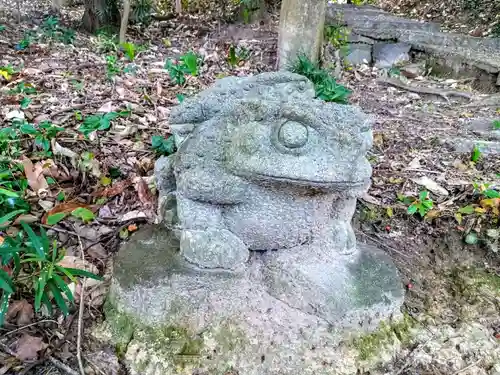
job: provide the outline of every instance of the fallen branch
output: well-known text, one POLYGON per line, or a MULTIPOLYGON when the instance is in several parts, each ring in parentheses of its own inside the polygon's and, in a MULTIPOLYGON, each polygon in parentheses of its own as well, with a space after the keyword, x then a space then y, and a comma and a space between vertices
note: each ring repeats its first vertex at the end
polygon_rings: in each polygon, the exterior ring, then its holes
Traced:
POLYGON ((69 375, 78 375, 78 373, 74 370, 57 359, 51 356, 49 356, 48 359, 49 362, 57 368, 62 371, 69 375))
POLYGON ((386 84, 411 92, 422 94, 428 94, 435 95, 439 96, 443 98, 450 104, 449 96, 453 96, 466 98, 470 100, 472 99, 472 95, 468 93, 450 90, 446 90, 428 87, 416 86, 411 86, 406 84, 399 79, 387 78, 382 78, 377 80, 378 83, 386 84))

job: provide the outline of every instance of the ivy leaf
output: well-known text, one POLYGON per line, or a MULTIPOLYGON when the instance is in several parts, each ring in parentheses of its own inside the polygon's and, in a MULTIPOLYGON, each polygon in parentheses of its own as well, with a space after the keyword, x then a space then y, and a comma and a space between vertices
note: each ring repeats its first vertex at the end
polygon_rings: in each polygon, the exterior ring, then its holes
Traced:
POLYGON ((56 224, 66 217, 67 214, 63 212, 62 212, 51 215, 50 214, 47 218, 47 224, 50 225, 54 225, 56 224))
POLYGON ((84 222, 88 222, 92 221, 95 217, 94 213, 88 209, 87 209, 83 207, 78 207, 80 208, 77 208, 71 212, 72 216, 79 218, 84 222))
POLYGON ((415 214, 417 212, 418 208, 416 204, 413 204, 409 206, 407 212, 411 215, 415 214))
POLYGON ((23 97, 20 102, 20 108, 22 109, 26 109, 32 101, 31 98, 27 97, 23 97))

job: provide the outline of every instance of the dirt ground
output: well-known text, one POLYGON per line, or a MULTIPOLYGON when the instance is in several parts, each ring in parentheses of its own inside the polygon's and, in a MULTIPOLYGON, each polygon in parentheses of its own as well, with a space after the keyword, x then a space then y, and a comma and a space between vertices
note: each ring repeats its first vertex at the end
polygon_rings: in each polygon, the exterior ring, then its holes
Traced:
MULTIPOLYGON (((82 298, 84 305, 77 304, 68 317, 35 315, 26 321, 19 312, 10 314, 0 332, 0 374, 79 374, 79 356, 86 374, 115 374, 126 373, 115 350, 94 341, 89 333, 96 322, 102 320, 102 308, 110 275, 113 255, 120 243, 145 222, 154 222, 156 200, 152 170, 156 155, 150 144, 153 135, 169 136, 168 113, 183 96, 188 96, 212 84, 216 78, 226 75, 244 75, 273 70, 276 64, 277 15, 261 25, 227 25, 218 21, 191 16, 155 23, 143 31, 131 26, 129 34, 134 43, 146 45, 130 63, 122 54, 114 66, 106 56, 116 55, 117 46, 109 38, 92 36, 76 30, 74 44, 65 45, 48 40, 36 41, 23 51, 15 49, 26 30, 40 24, 43 19, 34 17, 19 24, 6 14, 0 20, 0 67, 10 65, 20 67, 20 72, 0 81, 3 93, 25 81, 37 89, 23 115, 34 124, 46 119, 64 128, 52 145, 51 175, 57 182, 44 197, 31 193, 33 222, 40 222, 56 206, 58 193, 64 192, 66 204, 91 206, 97 216, 90 224, 68 218, 49 230, 66 249, 68 261, 84 260, 106 277, 104 282, 75 286, 75 300, 82 298), (177 86, 164 68, 165 60, 177 57, 191 49, 205 57, 200 74, 177 86), (87 115, 123 110, 128 106, 132 114, 114 120, 110 128, 85 139, 78 130, 87 115), (250 57, 234 67, 226 62, 231 42, 250 51, 250 57), (109 72, 114 68, 118 71, 110 79, 109 72)), ((359 241, 372 241, 392 255, 401 272, 408 292, 404 311, 429 334, 424 340, 407 342, 398 336, 399 350, 372 368, 360 368, 360 374, 434 375, 476 374, 499 375, 491 359, 497 354, 500 337, 500 262, 497 243, 484 234, 498 228, 498 201, 484 203, 483 189, 500 189, 500 156, 482 154, 471 160, 471 152, 457 153, 446 144, 447 139, 460 136, 474 140, 479 137, 465 125, 478 118, 500 118, 500 105, 487 105, 491 95, 471 91, 470 82, 422 77, 416 84, 470 92, 471 99, 420 94, 381 83, 378 79, 382 73, 368 67, 359 67, 345 72, 341 82, 353 91, 350 101, 375 117, 374 146, 369 156, 374 169, 372 187, 366 196, 359 200, 355 223, 359 241), (451 358, 442 356, 450 339, 442 338, 442 326, 452 331, 465 342, 464 327, 474 327, 483 333, 482 349, 458 348, 451 358), (418 214, 410 215, 405 197, 418 197, 419 192, 428 189, 434 208, 422 218, 418 214), (464 237, 471 233, 480 239, 466 245, 464 237), (439 342, 434 352, 426 349, 433 341, 439 342), (423 361, 422 349, 433 358, 423 361), (473 206, 459 215, 461 208, 473 206)), ((8 114, 18 109, 22 93, 0 96, 0 127, 9 127, 8 114)), ((60 22, 73 29, 82 9, 72 9, 60 22)), ((47 163, 47 158, 37 156, 28 141, 23 152, 34 163, 47 163)), ((20 294, 17 299, 28 305, 32 304, 32 296, 20 294)))

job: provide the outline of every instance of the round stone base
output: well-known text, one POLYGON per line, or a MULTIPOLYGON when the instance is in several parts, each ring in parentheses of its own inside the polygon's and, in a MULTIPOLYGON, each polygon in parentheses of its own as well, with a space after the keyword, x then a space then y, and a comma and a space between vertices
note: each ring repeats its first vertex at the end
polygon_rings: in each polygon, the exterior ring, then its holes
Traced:
POLYGON ((132 373, 144 375, 194 374, 285 375, 319 375, 356 373, 352 357, 345 356, 339 343, 353 333, 374 330, 381 321, 400 314, 399 309, 403 301, 404 292, 396 270, 388 258, 377 250, 360 245, 359 255, 349 262, 313 263, 326 261, 310 253, 308 264, 293 267, 286 259, 294 259, 293 249, 264 254, 255 253, 246 270, 236 273, 224 270, 199 270, 180 257, 177 239, 163 227, 149 227, 137 232, 116 256, 111 290, 106 306, 106 323, 113 334, 113 340, 124 350, 124 357, 132 373), (321 273, 313 276, 308 273, 311 269, 321 273), (318 299, 317 304, 309 305, 314 298, 318 299), (318 283, 317 291, 313 285, 314 281, 318 283), (329 273, 329 267, 338 270, 329 273), (287 266, 291 271, 285 275, 287 266), (333 286, 330 294, 326 293, 333 286))

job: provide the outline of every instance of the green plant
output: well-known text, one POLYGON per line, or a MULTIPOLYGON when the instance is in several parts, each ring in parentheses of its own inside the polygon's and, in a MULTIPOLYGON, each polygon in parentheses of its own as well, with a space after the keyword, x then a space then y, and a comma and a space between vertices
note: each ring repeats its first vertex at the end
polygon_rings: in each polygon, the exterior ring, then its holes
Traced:
POLYGON ((50 141, 57 136, 58 133, 64 131, 64 128, 53 125, 50 121, 46 120, 39 123, 37 127, 32 124, 25 122, 20 125, 19 129, 22 135, 23 134, 29 135, 34 137, 35 145, 40 147, 46 154, 50 155, 49 151, 51 146, 50 141))
POLYGON ((482 153, 478 145, 474 145, 471 156, 471 161, 474 162, 478 162, 482 155, 482 153))
POLYGON ((186 81, 185 75, 189 74, 193 76, 198 76, 199 72, 202 62, 202 58, 198 55, 191 51, 180 57, 178 61, 171 60, 167 60, 165 64, 164 68, 168 70, 171 78, 175 83, 179 85, 183 85, 186 81))
POLYGON ((130 18, 131 23, 142 24, 147 26, 151 23, 152 19, 153 7, 153 2, 150 0, 138 0, 133 3, 130 18))
POLYGON ((119 117, 124 117, 130 114, 130 111, 124 110, 125 111, 115 112, 101 113, 85 117, 82 124, 78 130, 86 136, 94 131, 103 130, 108 130, 111 125, 111 121, 119 117))
POLYGON ((474 193, 488 199, 500 198, 500 193, 495 189, 491 187, 491 184, 487 183, 481 183, 475 182, 473 183, 474 193))
POLYGON ((22 39, 16 44, 15 49, 19 51, 27 48, 31 45, 35 38, 35 33, 31 30, 26 30, 23 35, 23 39, 22 39))
POLYGON ((113 55, 108 55, 105 57, 106 61, 106 69, 107 77, 110 79, 121 72, 121 69, 118 63, 117 57, 113 55))
POLYGON ((5 30, 6 30, 6 26, 5 25, 1 25, 0 23, 0 32, 1 32, 5 30))
POLYGON ((14 68, 10 63, 9 65, 5 66, 0 66, 0 76, 4 77, 7 81, 11 79, 12 75, 18 73, 18 70, 14 68))
POLYGON ((24 82, 19 82, 16 86, 16 87, 12 89, 7 92, 9 95, 22 94, 28 95, 37 93, 36 89, 32 84, 24 82))
POLYGON ((31 290, 34 297, 34 308, 37 313, 44 304, 51 316, 53 312, 52 300, 65 316, 69 314, 69 305, 73 304, 75 298, 68 285, 70 282, 77 283, 76 277, 86 277, 101 280, 102 278, 90 272, 80 269, 65 267, 60 264, 65 255, 64 250, 58 247, 56 239, 51 241, 42 226, 39 235, 26 223, 21 222, 22 230, 14 237, 6 236, 0 246, 1 264, 4 268, 0 270, 0 287, 2 294, 0 301, 0 326, 4 321, 5 315, 8 309, 10 296, 15 293, 17 288, 31 290))
POLYGON ((418 199, 414 197, 410 196, 406 196, 398 193, 397 196, 398 200, 405 204, 405 205, 409 205, 407 212, 411 215, 416 214, 414 213, 418 212, 422 218, 433 208, 433 202, 429 195, 429 191, 420 191, 418 199))
POLYGON ((493 129, 498 130, 500 130, 500 120, 494 120, 492 123, 492 125, 493 129))
POLYGON ((21 172, 22 167, 15 166, 12 168, 9 166, 5 166, 5 168, 0 171, 0 229, 5 228, 9 223, 12 220, 20 214, 28 213, 30 210, 30 204, 23 198, 26 191, 28 184, 27 180, 21 172))
POLYGON ((230 47, 229 47, 227 60, 228 64, 232 67, 238 66, 241 62, 248 60, 250 56, 250 52, 246 48, 241 46, 237 47, 235 47, 232 43, 230 47))
POLYGON ((311 80, 315 87, 316 95, 318 98, 328 102, 335 102, 344 104, 348 102, 348 98, 351 93, 346 87, 336 82, 335 78, 330 75, 326 70, 319 68, 319 66, 311 61, 306 55, 300 54, 297 59, 290 68, 291 71, 295 73, 300 74, 311 80))
POLYGON ((348 54, 348 44, 350 31, 347 27, 338 25, 330 25, 325 27, 324 36, 330 43, 334 48, 339 49, 343 52, 344 56, 348 54))
POLYGON ((414 213, 418 212, 422 218, 423 217, 433 208, 433 202, 429 195, 429 191, 421 191, 419 194, 419 198, 411 203, 407 210, 407 212, 411 215, 416 214, 414 213))
POLYGON ((163 155, 169 155, 174 153, 175 151, 175 146, 174 137, 170 136, 166 139, 161 136, 156 135, 152 137, 152 147, 154 151, 158 154, 163 155))
POLYGON ((137 51, 137 46, 134 44, 129 42, 125 42, 120 45, 124 53, 131 62, 134 61, 137 51))

